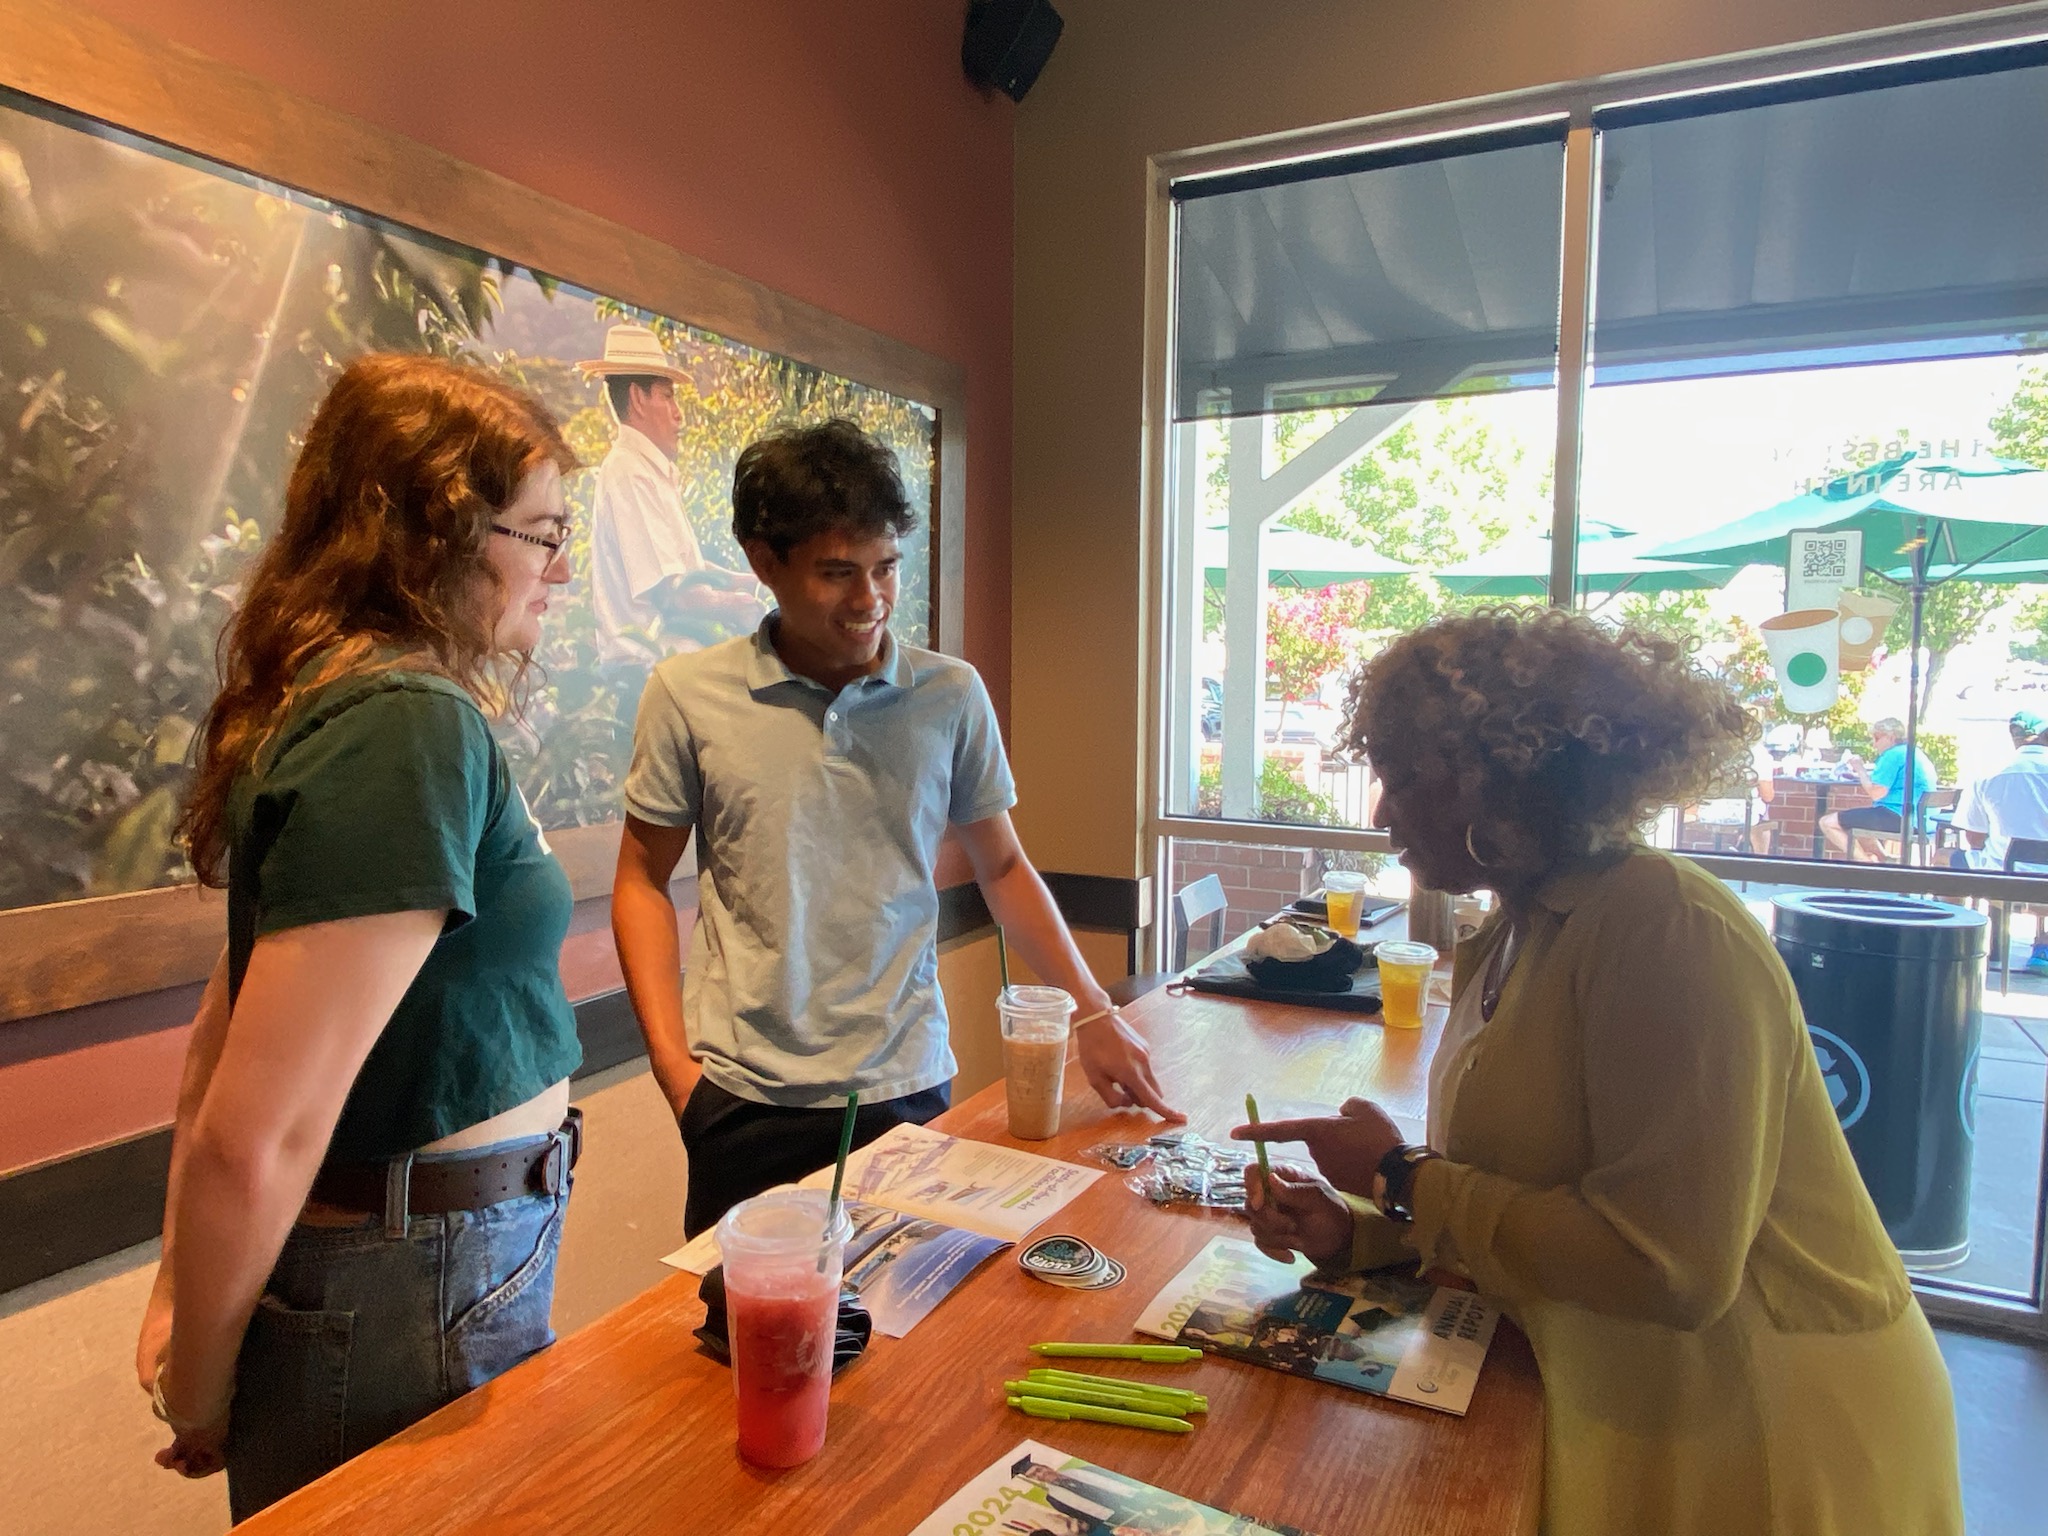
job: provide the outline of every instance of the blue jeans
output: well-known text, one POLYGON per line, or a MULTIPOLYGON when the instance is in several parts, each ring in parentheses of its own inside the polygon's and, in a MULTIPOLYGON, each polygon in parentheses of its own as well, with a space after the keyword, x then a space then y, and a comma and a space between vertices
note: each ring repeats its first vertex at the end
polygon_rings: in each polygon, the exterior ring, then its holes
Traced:
MULTIPOLYGON (((523 1196, 484 1208, 425 1217, 394 1210, 349 1227, 294 1226, 287 1239, 240 1348, 226 1453, 232 1519, 239 1522, 554 1342, 550 1322, 556 1259, 569 1190, 567 1175, 558 1194, 523 1196)), ((538 1146, 547 1137, 505 1144, 538 1146)))

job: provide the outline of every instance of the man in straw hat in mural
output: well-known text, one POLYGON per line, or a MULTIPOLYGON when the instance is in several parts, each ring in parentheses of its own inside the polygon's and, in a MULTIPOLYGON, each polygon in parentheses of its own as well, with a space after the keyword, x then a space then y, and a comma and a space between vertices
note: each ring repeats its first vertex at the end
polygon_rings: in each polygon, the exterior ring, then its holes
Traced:
POLYGON ((688 647, 710 644, 753 628, 764 611, 753 576, 706 561, 684 509, 674 459, 679 444, 681 415, 675 389, 690 376, 672 364, 653 330, 631 323, 608 328, 603 358, 578 363, 585 376, 602 379, 619 431, 598 473, 592 528, 593 597, 603 661, 651 664, 684 642, 688 647))

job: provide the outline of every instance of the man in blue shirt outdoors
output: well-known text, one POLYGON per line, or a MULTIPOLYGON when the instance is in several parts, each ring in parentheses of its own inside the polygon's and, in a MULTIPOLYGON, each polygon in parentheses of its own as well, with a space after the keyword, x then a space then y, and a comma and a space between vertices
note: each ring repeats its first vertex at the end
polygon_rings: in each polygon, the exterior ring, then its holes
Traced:
MULTIPOLYGON (((1902 835, 1907 754, 1905 745, 1906 729, 1902 721, 1889 717, 1874 722, 1871 729, 1876 761, 1867 768, 1852 756, 1843 760, 1873 803, 1829 812, 1819 822, 1829 850, 1859 862, 1880 862, 1884 855, 1872 834, 1902 835)), ((1916 748, 1914 754, 1914 806, 1917 818, 1926 795, 1937 786, 1937 770, 1926 754, 1916 748)))
POLYGON ((1136 1105, 1177 1120, 1156 1083, 1147 1049, 1089 973, 1044 883, 1026 859, 1007 812, 1017 799, 987 691, 971 665, 895 642, 887 627, 899 591, 900 539, 915 525, 891 453, 849 421, 775 432, 740 455, 733 487, 735 537, 778 604, 754 634, 663 661, 650 677, 639 711, 612 910, 615 940, 656 1078, 676 1115, 689 1162, 684 1230, 693 1237, 741 1200, 831 1163, 846 1094, 860 1092, 856 1145, 904 1122, 924 1123, 948 1107, 955 1066, 937 974, 937 856, 949 826, 967 854, 989 910, 1034 972, 1075 996, 1078 1056, 1093 1088, 1112 1107, 1136 1105), (700 906, 684 968, 668 881, 695 833, 700 906))

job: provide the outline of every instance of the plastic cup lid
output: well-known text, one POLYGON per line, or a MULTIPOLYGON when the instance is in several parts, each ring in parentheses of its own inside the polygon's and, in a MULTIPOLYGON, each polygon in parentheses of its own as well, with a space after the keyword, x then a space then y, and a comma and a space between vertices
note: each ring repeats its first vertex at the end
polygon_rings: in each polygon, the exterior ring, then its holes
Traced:
POLYGON ((1374 950, 1375 958, 1383 964, 1390 961, 1398 965, 1434 964, 1438 957, 1438 951, 1428 944, 1404 940, 1391 940, 1379 943, 1374 950))

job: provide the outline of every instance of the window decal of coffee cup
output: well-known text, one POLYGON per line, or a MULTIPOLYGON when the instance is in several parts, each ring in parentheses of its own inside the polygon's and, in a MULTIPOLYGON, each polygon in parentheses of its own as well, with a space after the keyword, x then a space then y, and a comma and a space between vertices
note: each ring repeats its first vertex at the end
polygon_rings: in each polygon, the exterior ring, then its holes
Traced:
POLYGON ((1844 673, 1862 670, 1868 667, 1899 604, 1893 600, 1845 590, 1838 598, 1839 628, 1839 669, 1844 673))
POLYGON ((1839 697, 1841 617, 1836 609, 1800 609, 1765 620, 1760 627, 1787 710, 1795 714, 1823 713, 1834 705, 1839 697))

